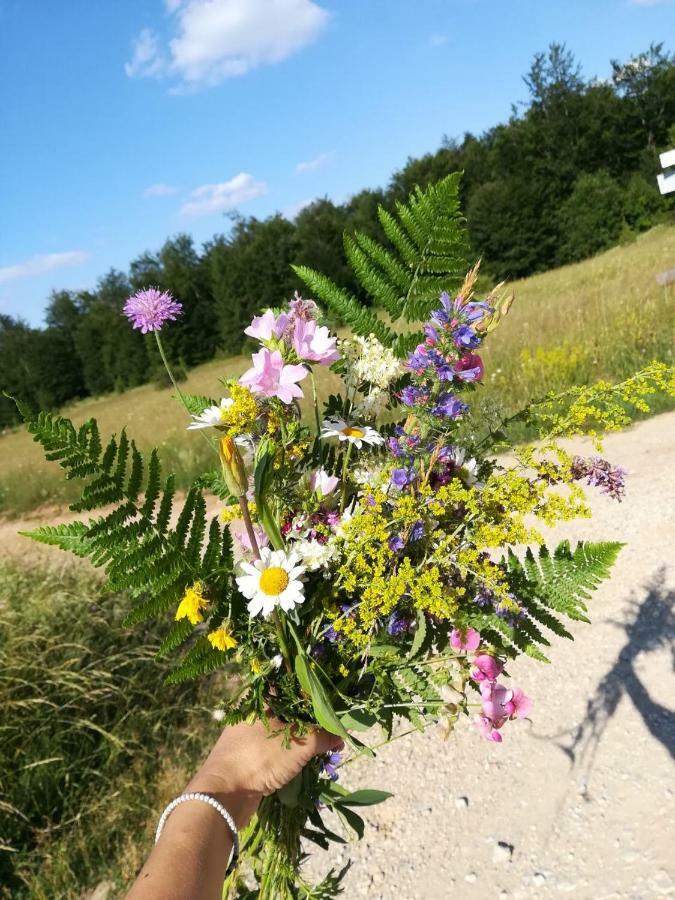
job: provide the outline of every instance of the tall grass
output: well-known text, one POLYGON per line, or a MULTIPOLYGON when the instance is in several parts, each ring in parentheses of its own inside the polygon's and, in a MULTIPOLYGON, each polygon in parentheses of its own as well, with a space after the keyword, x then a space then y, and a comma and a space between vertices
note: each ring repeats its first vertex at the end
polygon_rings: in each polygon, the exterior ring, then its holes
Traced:
MULTIPOLYGON (((622 379, 653 359, 672 363, 675 343, 675 285, 665 289, 656 284, 655 274, 675 265, 675 226, 659 226, 628 245, 614 248, 592 259, 513 283, 517 300, 509 316, 485 345, 486 380, 478 396, 510 413, 549 389, 560 389, 602 378, 622 379)), ((186 414, 171 398, 171 391, 148 385, 121 394, 86 400, 63 411, 78 424, 94 415, 105 435, 126 427, 142 449, 157 445, 168 468, 176 473, 179 486, 185 486, 206 464, 209 449, 197 434, 185 432, 186 414)), ((63 504, 75 496, 74 486, 62 480, 59 468, 45 462, 39 449, 31 444, 30 437, 18 429, 0 438, 0 512, 18 515, 44 503, 63 504)), ((220 379, 239 375, 249 364, 248 356, 210 362, 190 372, 185 388, 187 392, 218 396, 220 379)), ((320 371, 318 380, 321 393, 325 396, 338 385, 331 373, 320 371)))
POLYGON ((59 573, 4 565, 0 567, 0 896, 19 898, 75 898, 104 879, 114 884, 118 893, 133 878, 150 844, 150 824, 165 801, 183 786, 193 766, 217 733, 206 706, 208 686, 164 687, 165 668, 154 659, 159 634, 140 628, 125 632, 120 623, 128 605, 123 596, 103 595, 94 576, 74 567, 59 573))

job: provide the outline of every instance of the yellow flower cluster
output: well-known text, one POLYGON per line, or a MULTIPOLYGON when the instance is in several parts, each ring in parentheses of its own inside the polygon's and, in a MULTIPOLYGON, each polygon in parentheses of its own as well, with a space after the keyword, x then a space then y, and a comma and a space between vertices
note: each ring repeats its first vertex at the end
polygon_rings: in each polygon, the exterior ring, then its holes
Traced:
POLYGON ((233 403, 229 408, 222 413, 222 425, 228 429, 227 434, 233 437, 250 432, 260 414, 254 395, 249 389, 233 381, 228 386, 233 403))
POLYGON ((530 411, 531 416, 537 420, 541 435, 560 436, 570 436, 576 434, 587 433, 594 437, 596 446, 600 447, 601 433, 621 430, 632 421, 627 409, 631 407, 640 413, 650 412, 648 398, 658 395, 675 396, 675 368, 658 362, 652 362, 649 366, 619 384, 613 384, 601 381, 589 386, 576 387, 533 406, 530 411))
POLYGON ((187 588, 175 614, 175 620, 178 621, 187 618, 192 625, 196 625, 204 620, 202 610, 206 608, 207 602, 203 595, 204 586, 202 582, 198 581, 187 588))

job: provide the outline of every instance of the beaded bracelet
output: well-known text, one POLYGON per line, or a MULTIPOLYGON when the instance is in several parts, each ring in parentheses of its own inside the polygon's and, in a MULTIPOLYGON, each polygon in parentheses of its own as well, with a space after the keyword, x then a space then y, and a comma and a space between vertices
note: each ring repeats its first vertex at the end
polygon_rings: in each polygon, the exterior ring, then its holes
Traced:
POLYGON ((187 801, 198 800, 207 803, 219 813, 226 823, 232 835, 233 846, 225 875, 230 873, 236 864, 239 853, 239 845, 238 830, 232 817, 225 807, 209 794, 197 792, 192 792, 181 795, 170 802, 161 815, 157 827, 155 839, 155 844, 158 842, 167 819, 176 807, 187 801))

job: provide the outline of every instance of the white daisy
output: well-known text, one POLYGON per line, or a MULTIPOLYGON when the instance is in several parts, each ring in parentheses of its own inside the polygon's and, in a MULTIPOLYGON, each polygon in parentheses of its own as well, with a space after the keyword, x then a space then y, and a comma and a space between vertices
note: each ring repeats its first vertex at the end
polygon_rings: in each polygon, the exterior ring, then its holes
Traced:
POLYGON ((363 443, 374 445, 378 445, 383 443, 384 439, 376 430, 369 426, 365 425, 349 424, 342 419, 326 419, 323 424, 321 436, 324 439, 334 437, 338 437, 340 441, 348 441, 356 446, 360 450, 363 443))
POLYGON ((213 405, 208 407, 198 415, 192 415, 193 421, 188 427, 188 430, 193 430, 211 427, 216 427, 223 424, 224 416, 233 404, 232 398, 223 398, 219 405, 213 405))
POLYGON ((250 616, 261 614, 266 618, 279 606, 286 612, 304 601, 303 584, 299 577, 305 572, 304 566, 298 565, 299 558, 295 552, 287 553, 282 550, 275 550, 265 547, 260 550, 261 558, 252 563, 243 562, 240 569, 245 573, 237 577, 236 581, 240 591, 250 601, 247 605, 250 616))

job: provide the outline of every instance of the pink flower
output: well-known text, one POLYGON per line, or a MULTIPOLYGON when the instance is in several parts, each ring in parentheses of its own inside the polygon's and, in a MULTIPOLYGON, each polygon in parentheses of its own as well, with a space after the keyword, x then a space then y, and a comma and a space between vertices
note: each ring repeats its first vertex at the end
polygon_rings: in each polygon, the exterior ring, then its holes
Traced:
POLYGON ((514 688, 512 692, 510 719, 520 718, 524 718, 528 716, 531 710, 532 704, 530 698, 526 696, 521 688, 514 688))
POLYGON ((480 691, 482 699, 481 703, 484 716, 491 720, 496 728, 500 728, 511 715, 514 709, 513 700, 513 691, 496 682, 489 682, 483 681, 480 686, 480 691))
POLYGON ((482 379, 484 372, 484 367, 480 356, 472 353, 465 353, 454 366, 455 373, 460 380, 470 382, 477 382, 482 379))
POLYGON ((245 334, 261 341, 268 341, 273 337, 279 339, 283 334, 288 324, 289 319, 288 315, 283 313, 276 317, 272 310, 268 309, 263 315, 254 317, 253 321, 244 331, 245 334))
MULTIPOLYGON (((230 531, 233 539, 233 558, 236 563, 244 559, 249 561, 252 548, 251 542, 243 519, 234 519, 229 524, 230 531)), ((269 545, 269 540, 262 527, 254 524, 253 528, 257 543, 259 548, 269 545)))
POLYGON ((323 468, 319 470, 313 471, 310 475, 310 486, 312 490, 320 494, 321 498, 327 496, 338 486, 339 478, 328 474, 323 468))
POLYGON ((328 328, 324 326, 318 326, 315 320, 296 318, 294 325, 292 341, 294 349, 300 358, 309 361, 329 365, 341 357, 336 346, 336 337, 331 337, 328 328))
POLYGON ((450 640, 451 647, 458 651, 467 651, 472 652, 476 650, 480 643, 480 635, 478 631, 472 628, 461 630, 454 628, 451 633, 450 640))
POLYGON ((476 682, 489 681, 495 681, 504 668, 498 660, 491 656, 486 654, 481 654, 476 657, 471 672, 471 676, 476 682))
POLYGON ((485 716, 478 716, 475 721, 475 724, 482 736, 486 739, 493 742, 502 742, 502 736, 491 720, 485 716))
POLYGON ((296 384, 310 373, 303 365, 285 365, 280 351, 263 348, 252 356, 253 366, 239 378, 239 383, 246 386, 254 393, 261 393, 268 397, 278 397, 283 403, 290 404, 294 398, 304 397, 302 389, 296 384))

